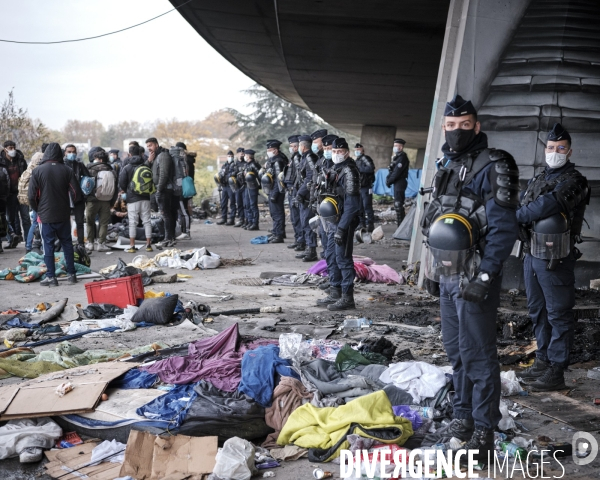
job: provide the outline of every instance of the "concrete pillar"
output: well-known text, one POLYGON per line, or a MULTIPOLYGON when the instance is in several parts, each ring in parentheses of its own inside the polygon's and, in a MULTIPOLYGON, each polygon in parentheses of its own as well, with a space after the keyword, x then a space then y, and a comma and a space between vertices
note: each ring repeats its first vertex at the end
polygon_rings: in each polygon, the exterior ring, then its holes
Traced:
POLYGON ((373 159, 376 169, 384 168, 388 168, 391 160, 392 151, 396 130, 396 126, 380 126, 366 125, 362 127, 360 144, 361 143, 365 150, 365 154, 370 156, 373 159))
MULTIPOLYGON (((436 172, 435 161, 443 143, 443 134, 441 126, 445 104, 454 96, 468 12, 470 0, 451 0, 447 19, 445 36, 438 74, 435 93, 423 163, 423 174, 421 178, 421 186, 429 187, 436 172)), ((422 259, 424 251, 422 247, 423 237, 421 233, 420 222, 425 200, 421 195, 417 195, 417 208, 408 259, 409 264, 422 259)), ((423 268, 421 268, 419 279, 419 287, 423 282, 423 268)))
POLYGON ((423 168, 425 153, 425 149, 423 148, 417 150, 417 154, 415 164, 413 168, 417 169, 421 169, 423 168))

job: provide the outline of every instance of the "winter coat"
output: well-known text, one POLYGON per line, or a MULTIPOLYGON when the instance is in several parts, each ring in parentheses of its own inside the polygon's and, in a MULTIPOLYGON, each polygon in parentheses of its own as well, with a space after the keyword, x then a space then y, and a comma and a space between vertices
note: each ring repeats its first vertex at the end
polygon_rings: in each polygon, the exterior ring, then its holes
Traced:
POLYGON ((33 170, 28 190, 29 204, 37 213, 43 223, 61 223, 70 221, 71 208, 81 191, 78 183, 72 170, 64 164, 60 145, 56 143, 50 143, 46 149, 40 165, 33 170))
POLYGON ((142 195, 134 192, 130 187, 131 182, 133 178, 136 169, 145 164, 144 158, 140 156, 131 156, 129 160, 128 164, 123 168, 119 177, 119 190, 126 192, 127 203, 133 203, 145 200, 150 200, 150 195, 142 195))
POLYGON ((173 189, 173 185, 172 181, 174 174, 174 163, 172 158, 166 149, 159 147, 158 154, 152 163, 153 179, 155 185, 158 193, 159 193, 168 189, 173 189))
POLYGON ((18 194, 18 183, 19 179, 24 172, 27 168, 27 163, 22 152, 20 150, 16 150, 17 154, 13 157, 9 157, 4 149, 0 154, 3 159, 10 177, 10 194, 14 195, 18 194))
POLYGON ((186 156, 187 170, 189 178, 190 176, 194 181, 195 177, 195 167, 194 165, 196 161, 196 156, 197 156, 196 152, 189 152, 186 156))
MULTIPOLYGON (((117 178, 111 165, 106 163, 100 162, 88 164, 88 170, 91 177, 97 179, 99 171, 110 171, 113 173, 115 185, 114 193, 113 197, 110 201, 111 205, 115 202, 118 196, 118 191, 117 178)), ((95 192, 93 192, 86 197, 86 202, 95 202, 99 200, 95 197, 95 192)))

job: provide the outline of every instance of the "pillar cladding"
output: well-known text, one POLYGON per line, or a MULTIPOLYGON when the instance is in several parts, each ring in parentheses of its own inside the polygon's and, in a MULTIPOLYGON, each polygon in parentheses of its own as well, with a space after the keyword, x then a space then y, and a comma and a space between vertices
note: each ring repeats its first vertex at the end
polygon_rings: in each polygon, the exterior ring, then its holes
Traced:
POLYGON ((380 126, 366 125, 362 127, 361 136, 361 143, 365 150, 365 154, 370 156, 373 159, 376 169, 384 168, 388 168, 391 160, 393 143, 396 133, 396 126, 380 126))

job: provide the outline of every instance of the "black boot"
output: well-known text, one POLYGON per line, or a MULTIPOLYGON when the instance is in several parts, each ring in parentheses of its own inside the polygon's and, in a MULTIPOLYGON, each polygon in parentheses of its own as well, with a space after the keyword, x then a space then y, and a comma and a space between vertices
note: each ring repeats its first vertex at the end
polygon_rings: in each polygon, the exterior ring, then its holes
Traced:
POLYGON ((282 236, 274 236, 270 238, 269 237, 268 243, 274 244, 275 243, 284 243, 284 237, 282 236))
POLYGON ((77 282, 77 278, 76 274, 69 274, 67 277, 67 282, 70 284, 76 284, 77 282))
POLYGON ((479 450, 473 457, 477 462, 487 463, 489 452, 494 451, 494 431, 491 429, 487 429, 483 427, 476 426, 472 435, 472 437, 460 448, 467 450, 466 458, 469 450, 479 450))
POLYGON ((228 220, 225 225, 228 226, 234 226, 235 224, 234 218, 233 218, 229 220, 228 220))
POLYGON ((254 224, 247 228, 249 229, 246 230, 254 231, 258 231, 259 229, 259 228, 258 224, 254 224))
POLYGON ((564 368, 556 365, 551 365, 535 382, 529 384, 532 391, 553 391, 566 389, 564 378, 564 368))
POLYGON ((329 282, 325 282, 323 283, 318 285, 319 290, 320 289, 328 292, 330 287, 330 286, 329 282))
POLYGON ((516 376, 524 382, 522 383, 532 383, 536 381, 546 370, 550 368, 550 363, 542 360, 536 357, 532 366, 524 370, 516 376))
POLYGON ((294 249, 298 246, 298 242, 297 241, 293 241, 295 242, 287 246, 288 249, 294 249))
POLYGON ((370 223, 368 224, 367 225, 367 231, 370 233, 372 233, 374 229, 374 224, 370 223))
POLYGON ((449 442, 452 437, 454 437, 462 441, 466 442, 472 437, 474 430, 474 421, 471 419, 454 419, 445 426, 440 428, 433 433, 428 433, 424 438, 420 447, 430 447, 436 444, 449 442))
POLYGON ((334 304, 342 298, 341 288, 337 287, 330 287, 328 296, 324 298, 317 300, 317 306, 326 306, 334 304))
POLYGON ((222 218, 220 220, 215 223, 218 225, 224 225, 226 222, 226 220, 222 218))
POLYGON ((236 223, 235 221, 234 227, 238 228, 243 226, 244 222, 244 221, 240 219, 236 223))
POLYGON ((304 263, 305 262, 313 262, 318 260, 317 252, 316 251, 316 247, 308 247, 308 248, 303 258, 304 263))
POLYGON ((342 294, 342 296, 336 303, 328 305, 328 310, 332 311, 336 311, 347 310, 356 308, 353 293, 348 293, 346 294, 342 294))
POLYGON ((400 225, 404 219, 404 211, 400 212, 397 212, 397 225, 400 226, 400 225))
POLYGON ((4 253, 4 251, 2 246, 2 242, 0 239, 0 254, 4 253))
MULTIPOLYGON (((305 252, 307 247, 305 243, 298 243, 294 250, 298 252, 305 252)), ((297 257, 295 258, 299 258, 301 257, 297 257)))

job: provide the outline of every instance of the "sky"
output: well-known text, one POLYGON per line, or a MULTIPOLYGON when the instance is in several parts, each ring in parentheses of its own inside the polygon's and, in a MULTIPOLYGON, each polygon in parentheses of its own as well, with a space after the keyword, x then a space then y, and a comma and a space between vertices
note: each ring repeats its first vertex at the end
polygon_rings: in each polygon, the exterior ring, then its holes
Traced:
MULTIPOLYGON (((250 99, 240 91, 255 83, 234 67, 210 46, 176 10, 149 23, 121 33, 102 38, 73 43, 50 45, 25 45, 0 42, 0 56, 3 66, 0 76, 0 100, 4 101, 9 90, 14 88, 15 104, 28 110, 31 117, 38 118, 50 128, 60 129, 68 119, 98 120, 106 126, 120 121, 133 120, 144 122, 158 119, 201 120, 213 111, 227 107, 244 111, 250 99)), ((164 0, 0 0, 2 19, 1 39, 29 41, 52 41, 93 36, 127 27, 139 23, 173 8, 171 2, 164 0)))

